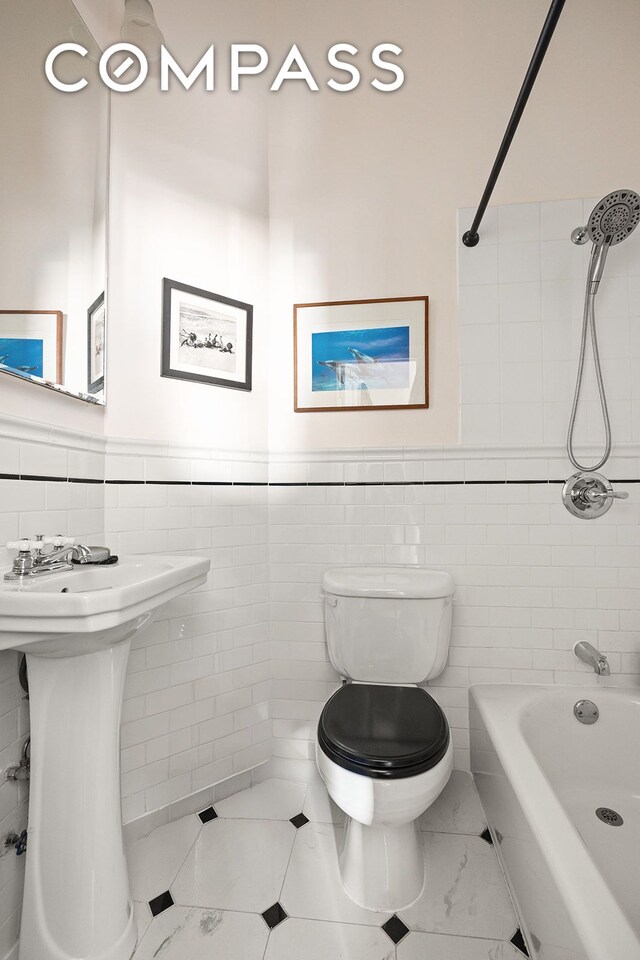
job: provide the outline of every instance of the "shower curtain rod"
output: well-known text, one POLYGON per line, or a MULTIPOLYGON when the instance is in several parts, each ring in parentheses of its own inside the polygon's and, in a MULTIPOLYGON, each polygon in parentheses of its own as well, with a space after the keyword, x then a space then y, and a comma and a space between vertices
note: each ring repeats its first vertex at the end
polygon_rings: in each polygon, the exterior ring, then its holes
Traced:
POLYGON ((526 105, 564 6, 566 0, 552 0, 552 2, 517 99, 478 208, 470 229, 463 234, 462 240, 466 247, 474 247, 479 241, 478 230, 526 105))

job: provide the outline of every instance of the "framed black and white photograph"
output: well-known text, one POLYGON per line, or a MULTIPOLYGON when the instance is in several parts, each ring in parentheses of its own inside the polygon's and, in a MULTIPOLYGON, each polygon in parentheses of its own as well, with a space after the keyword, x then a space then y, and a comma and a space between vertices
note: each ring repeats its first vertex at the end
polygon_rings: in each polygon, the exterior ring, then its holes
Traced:
POLYGON ((161 376, 204 383, 247 391, 251 390, 253 306, 249 304, 165 278, 163 282, 162 361, 161 376))
POLYGON ((94 394, 101 392, 104 388, 106 335, 106 324, 105 295, 104 290, 97 299, 92 303, 87 312, 87 393, 94 394))

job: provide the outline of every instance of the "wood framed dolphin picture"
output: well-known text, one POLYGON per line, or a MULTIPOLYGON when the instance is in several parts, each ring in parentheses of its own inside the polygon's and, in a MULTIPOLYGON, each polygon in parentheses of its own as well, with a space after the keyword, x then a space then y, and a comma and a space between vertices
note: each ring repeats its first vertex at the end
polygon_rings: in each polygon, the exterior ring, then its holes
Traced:
POLYGON ((299 412, 315 412, 429 408, 428 373, 428 296, 415 297, 295 304, 294 309, 294 411, 299 412))

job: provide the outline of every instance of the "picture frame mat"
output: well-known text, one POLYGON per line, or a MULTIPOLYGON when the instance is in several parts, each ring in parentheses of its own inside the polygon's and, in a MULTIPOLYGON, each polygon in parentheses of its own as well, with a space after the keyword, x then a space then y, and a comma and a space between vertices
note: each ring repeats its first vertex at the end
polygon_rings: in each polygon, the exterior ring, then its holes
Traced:
POLYGON ((217 377, 234 382, 244 383, 247 361, 246 343, 247 339, 247 310, 216 299, 185 291, 176 286, 172 286, 169 326, 169 364, 171 369, 194 375, 217 377), (237 325, 235 351, 236 371, 224 371, 193 364, 187 364, 179 358, 180 340, 180 304, 186 304, 213 314, 219 314, 221 319, 235 321, 237 325))

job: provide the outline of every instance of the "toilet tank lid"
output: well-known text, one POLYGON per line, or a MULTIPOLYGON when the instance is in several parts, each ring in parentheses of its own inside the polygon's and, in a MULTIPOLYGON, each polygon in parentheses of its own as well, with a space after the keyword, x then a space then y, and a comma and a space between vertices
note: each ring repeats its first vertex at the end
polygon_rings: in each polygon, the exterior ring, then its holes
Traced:
POLYGON ((326 570, 323 576, 322 584, 324 592, 332 595, 358 597, 432 599, 452 596, 454 592, 454 583, 452 577, 446 572, 419 566, 355 566, 353 567, 333 567, 326 570))

